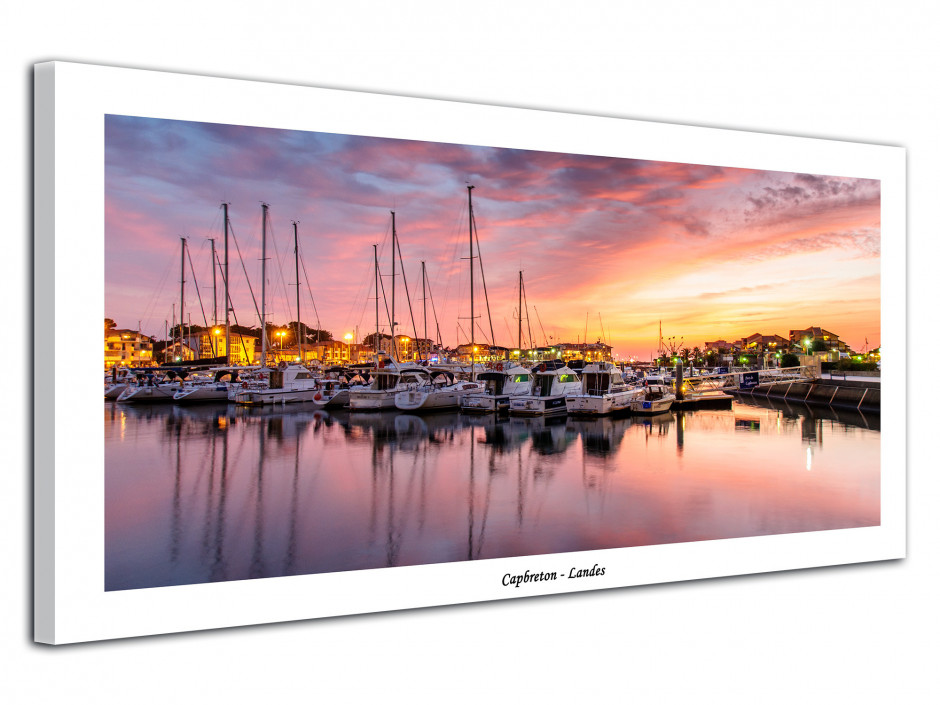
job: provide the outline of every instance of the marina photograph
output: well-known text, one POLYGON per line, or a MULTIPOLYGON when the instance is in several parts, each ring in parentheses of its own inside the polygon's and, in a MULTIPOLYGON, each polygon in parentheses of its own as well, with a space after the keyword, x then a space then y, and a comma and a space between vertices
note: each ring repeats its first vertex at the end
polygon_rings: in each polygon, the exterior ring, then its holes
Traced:
POLYGON ((105 117, 104 504, 104 588, 111 591, 640 547, 880 526, 881 514, 881 183, 873 179, 117 115, 105 117))

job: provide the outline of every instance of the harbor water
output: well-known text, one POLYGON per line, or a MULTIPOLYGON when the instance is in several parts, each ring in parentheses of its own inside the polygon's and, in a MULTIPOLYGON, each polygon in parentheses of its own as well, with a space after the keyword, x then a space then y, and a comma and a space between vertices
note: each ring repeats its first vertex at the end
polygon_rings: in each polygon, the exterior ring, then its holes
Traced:
POLYGON ((672 412, 651 418, 558 419, 474 417, 451 412, 419 417, 398 412, 365 413, 312 411, 302 405, 252 408, 221 404, 201 407, 105 405, 105 588, 117 590, 518 556, 872 526, 880 521, 880 418, 770 400, 738 400, 732 409, 672 412))

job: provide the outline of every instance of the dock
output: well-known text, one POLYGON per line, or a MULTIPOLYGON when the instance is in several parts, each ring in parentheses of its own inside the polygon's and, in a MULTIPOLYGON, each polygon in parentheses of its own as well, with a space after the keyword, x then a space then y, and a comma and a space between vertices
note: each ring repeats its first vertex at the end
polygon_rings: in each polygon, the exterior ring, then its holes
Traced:
POLYGON ((834 408, 851 409, 870 414, 880 414, 880 393, 881 389, 880 378, 821 378, 813 380, 780 382, 759 385, 750 389, 738 389, 733 392, 737 395, 780 399, 808 404, 829 406, 834 408))

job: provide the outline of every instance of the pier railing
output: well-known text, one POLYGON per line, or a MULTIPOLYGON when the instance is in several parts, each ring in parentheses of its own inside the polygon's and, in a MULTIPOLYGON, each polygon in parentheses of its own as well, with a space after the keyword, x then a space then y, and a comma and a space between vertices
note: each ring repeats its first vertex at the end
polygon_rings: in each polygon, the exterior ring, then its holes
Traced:
POLYGON ((795 367, 762 369, 758 370, 733 370, 726 373, 721 373, 691 376, 683 380, 685 389, 691 392, 700 393, 710 391, 731 391, 739 389, 783 382, 795 382, 812 381, 819 377, 818 369, 814 366, 799 366, 795 367))

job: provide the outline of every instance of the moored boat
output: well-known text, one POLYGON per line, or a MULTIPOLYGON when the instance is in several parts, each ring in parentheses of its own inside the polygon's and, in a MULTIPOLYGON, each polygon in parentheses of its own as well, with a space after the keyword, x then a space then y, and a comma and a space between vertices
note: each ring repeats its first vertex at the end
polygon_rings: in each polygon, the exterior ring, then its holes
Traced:
POLYGON ((173 369, 153 368, 139 368, 134 370, 134 380, 128 383, 126 387, 117 398, 117 402, 128 403, 169 403, 173 401, 173 396, 181 387, 183 381, 187 375, 187 371, 178 371, 173 369))
POLYGON ((477 383, 461 380, 456 380, 454 374, 448 370, 431 368, 424 371, 424 377, 419 384, 410 384, 408 389, 400 391, 395 395, 394 402, 396 408, 406 411, 421 412, 458 408, 463 397, 469 393, 483 391, 483 386, 477 383))
POLYGON ((530 394, 516 396, 510 399, 509 414, 514 415, 530 415, 534 416, 564 414, 567 410, 565 398, 569 394, 577 393, 581 387, 581 382, 577 374, 566 366, 550 369, 545 363, 533 370, 535 376, 530 394))
POLYGON ((627 384, 620 369, 608 362, 597 362, 586 365, 581 372, 581 386, 580 393, 566 396, 566 410, 569 415, 598 416, 629 412, 632 403, 644 393, 642 388, 633 387, 627 384))
POLYGON ((385 409, 395 409, 395 398, 398 392, 407 391, 410 385, 418 386, 426 376, 428 371, 423 368, 410 366, 406 367, 394 362, 383 363, 379 362, 380 366, 375 369, 372 375, 372 381, 368 387, 356 390, 350 390, 349 399, 349 409, 356 411, 369 411, 385 409))
POLYGON ((259 368, 229 367, 209 369, 211 377, 200 379, 194 379, 185 383, 174 395, 174 403, 185 404, 209 402, 228 402, 230 392, 238 389, 241 385, 240 374, 259 368))
POLYGON ((502 411, 508 411, 511 397, 523 395, 529 393, 533 376, 529 369, 510 363, 505 368, 500 363, 493 369, 479 373, 476 378, 483 386, 482 390, 471 392, 467 394, 461 399, 460 408, 462 412, 471 413, 490 413, 502 411))
POLYGON ((642 394, 636 399, 631 402, 630 409, 631 413, 641 415, 650 415, 657 414, 669 411, 676 398, 670 387, 666 385, 656 384, 649 384, 642 388, 642 394))
POLYGON ((238 404, 251 405, 282 404, 312 401, 317 391, 317 378, 303 365, 286 365, 282 364, 276 369, 270 369, 266 383, 245 382, 238 388, 230 389, 228 399, 238 404))

